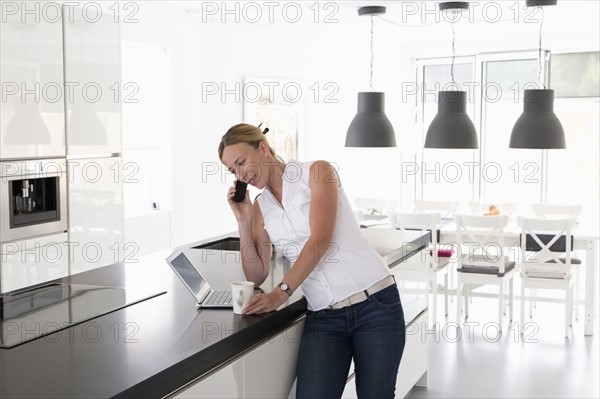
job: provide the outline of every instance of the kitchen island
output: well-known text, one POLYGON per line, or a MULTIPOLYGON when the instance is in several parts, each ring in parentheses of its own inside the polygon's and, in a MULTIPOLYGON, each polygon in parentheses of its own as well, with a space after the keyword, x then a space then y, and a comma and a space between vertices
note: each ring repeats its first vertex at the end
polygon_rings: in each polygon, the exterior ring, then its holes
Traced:
MULTIPOLYGON (((243 396, 281 397, 282 389, 290 390, 296 365, 291 361, 297 354, 306 303, 300 289, 274 313, 247 316, 236 315, 230 310, 196 310, 194 299, 164 260, 174 251, 168 250, 104 267, 58 280, 63 283, 123 287, 128 295, 151 298, 9 349, 0 348, 0 397, 140 397, 193 396, 220 397, 243 396)), ((230 281, 240 278, 239 252, 225 251, 197 249, 203 253, 203 272, 211 283, 224 271, 231 273, 230 281)), ((413 232, 397 241, 394 264, 417 253, 429 238, 413 232)), ((426 321, 425 299, 402 295, 406 324, 426 321)), ((276 252, 271 262, 271 273, 261 288, 268 292, 278 283, 291 265, 276 252)), ((187 245, 185 250, 223 239, 226 235, 187 245)), ((411 388, 425 372, 421 370, 408 383, 411 388)), ((34 334, 30 326, 10 333, 34 334)), ((419 332, 414 338, 417 345, 424 346, 419 332)), ((409 335, 405 357, 412 346, 409 335)), ((422 360, 426 367, 426 354, 422 360)), ((417 323, 417 330, 424 328, 417 323)), ((404 378, 401 370, 399 380, 404 378)))

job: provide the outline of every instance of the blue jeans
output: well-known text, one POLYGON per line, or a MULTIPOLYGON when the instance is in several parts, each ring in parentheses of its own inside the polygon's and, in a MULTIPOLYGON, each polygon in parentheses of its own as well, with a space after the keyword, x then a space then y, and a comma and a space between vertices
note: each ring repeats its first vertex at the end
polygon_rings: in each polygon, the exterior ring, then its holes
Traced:
POLYGON ((306 317, 298 361, 297 374, 297 399, 340 398, 344 389, 352 358, 354 362, 356 389, 358 398, 374 398, 381 399, 394 397, 397 374, 405 343, 405 322, 397 286, 393 285, 372 295, 369 299, 351 306, 336 310, 326 309, 314 312, 309 311, 306 317))

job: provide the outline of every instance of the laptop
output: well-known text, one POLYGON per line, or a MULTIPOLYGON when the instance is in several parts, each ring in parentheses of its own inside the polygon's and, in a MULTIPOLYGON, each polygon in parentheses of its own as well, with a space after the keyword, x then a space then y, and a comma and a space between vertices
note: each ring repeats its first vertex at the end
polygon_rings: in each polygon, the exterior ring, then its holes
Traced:
POLYGON ((171 260, 167 259, 167 261, 175 273, 196 299, 198 308, 221 308, 219 309, 233 308, 231 289, 212 289, 207 281, 182 251, 181 253, 171 260))

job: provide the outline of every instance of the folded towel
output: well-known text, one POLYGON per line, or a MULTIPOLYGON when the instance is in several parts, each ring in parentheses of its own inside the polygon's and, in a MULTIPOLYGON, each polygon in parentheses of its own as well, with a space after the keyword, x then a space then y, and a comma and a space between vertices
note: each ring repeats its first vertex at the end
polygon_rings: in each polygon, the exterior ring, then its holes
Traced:
POLYGON ((437 253, 438 257, 452 257, 452 256, 454 252, 452 249, 438 249, 437 253))

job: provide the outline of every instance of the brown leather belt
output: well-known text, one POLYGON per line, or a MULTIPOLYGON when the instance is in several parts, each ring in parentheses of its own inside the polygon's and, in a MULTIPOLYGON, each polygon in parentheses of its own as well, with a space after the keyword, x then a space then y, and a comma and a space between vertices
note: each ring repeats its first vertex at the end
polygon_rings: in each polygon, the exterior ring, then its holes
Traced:
POLYGON ((374 284, 370 287, 365 290, 352 295, 340 301, 334 303, 327 308, 329 309, 339 309, 356 304, 360 303, 364 301, 374 294, 396 283, 393 275, 390 275, 385 278, 374 284))

